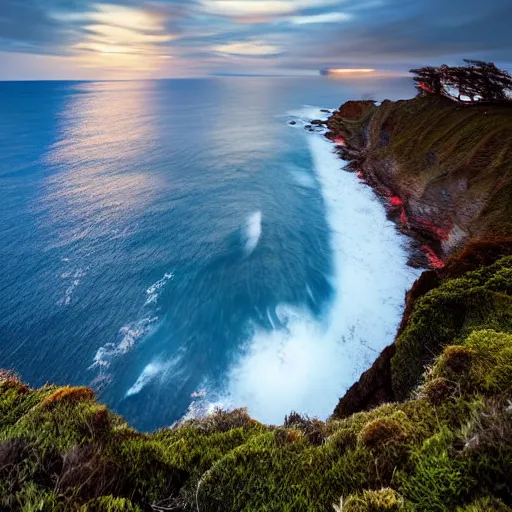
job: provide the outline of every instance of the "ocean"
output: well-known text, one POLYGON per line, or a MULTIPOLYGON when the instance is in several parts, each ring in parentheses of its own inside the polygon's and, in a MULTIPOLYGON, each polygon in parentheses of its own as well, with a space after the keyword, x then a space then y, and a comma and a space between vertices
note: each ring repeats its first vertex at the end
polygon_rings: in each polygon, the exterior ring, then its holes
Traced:
POLYGON ((326 419, 346 390, 393 339, 401 316, 405 293, 419 273, 407 266, 409 241, 387 219, 383 205, 357 175, 342 170, 343 164, 321 133, 309 133, 303 125, 349 99, 397 99, 413 96, 413 86, 405 79, 339 80, 321 76, 304 78, 234 77, 182 80, 107 82, 0 82, 0 367, 14 369, 32 387, 49 383, 91 386, 102 400, 138 428, 149 431, 219 408, 246 407, 257 420, 279 425, 291 410, 326 419))

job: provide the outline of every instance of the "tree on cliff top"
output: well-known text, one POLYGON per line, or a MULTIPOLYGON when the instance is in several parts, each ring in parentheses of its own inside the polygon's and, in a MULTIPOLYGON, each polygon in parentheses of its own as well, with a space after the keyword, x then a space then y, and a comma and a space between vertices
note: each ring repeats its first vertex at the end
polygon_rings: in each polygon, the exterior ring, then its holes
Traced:
POLYGON ((477 85, 478 92, 483 101, 503 101, 507 99, 507 91, 512 91, 512 77, 507 71, 498 69, 494 63, 475 60, 464 59, 464 62, 469 65, 463 68, 477 85))
POLYGON ((410 72, 416 75, 413 79, 416 83, 416 87, 421 94, 426 93, 436 95, 440 95, 444 93, 443 74, 442 68, 429 66, 410 70, 410 72))
POLYGON ((435 67, 430 66, 409 70, 415 75, 413 79, 420 94, 453 96, 449 92, 454 90, 458 92, 457 97, 460 101, 462 96, 467 96, 472 103, 476 100, 490 102, 499 102, 508 100, 507 91, 512 91, 512 77, 507 71, 499 69, 494 63, 465 59, 466 66, 451 67, 446 65, 435 67))

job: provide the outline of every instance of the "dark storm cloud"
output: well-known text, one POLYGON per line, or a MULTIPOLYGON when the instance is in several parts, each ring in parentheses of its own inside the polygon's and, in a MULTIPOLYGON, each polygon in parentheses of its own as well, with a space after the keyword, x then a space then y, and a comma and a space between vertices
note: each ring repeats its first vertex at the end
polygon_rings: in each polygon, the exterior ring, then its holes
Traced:
POLYGON ((353 24, 342 28, 330 29, 323 41, 316 41, 302 52, 308 58, 321 60, 326 63, 363 61, 377 64, 381 62, 390 63, 413 62, 421 61, 425 59, 434 61, 451 56, 456 57, 462 55, 478 55, 483 58, 500 60, 506 62, 512 62, 512 32, 510 28, 510 20, 512 16, 512 2, 508 0, 425 0, 414 2, 406 2, 398 0, 389 0, 359 13, 353 24))

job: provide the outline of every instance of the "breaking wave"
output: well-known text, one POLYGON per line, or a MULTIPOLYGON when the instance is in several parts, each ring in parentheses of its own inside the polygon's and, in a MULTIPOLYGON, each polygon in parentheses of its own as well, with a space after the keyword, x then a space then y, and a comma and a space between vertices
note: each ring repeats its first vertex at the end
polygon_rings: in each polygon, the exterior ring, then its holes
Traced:
MULTIPOLYGON (((273 312, 279 320, 278 327, 271 330, 256 328, 241 357, 229 372, 227 390, 215 404, 227 407, 248 407, 250 414, 266 423, 281 423, 285 414, 293 410, 324 418, 331 413, 338 399, 374 361, 383 348, 392 342, 402 314, 405 293, 420 273, 407 265, 408 256, 406 239, 386 217, 385 209, 370 188, 360 182, 355 174, 341 171, 342 164, 329 143, 320 134, 306 134, 315 172, 321 187, 331 234, 333 271, 329 278, 335 292, 333 299, 321 315, 315 318, 306 306, 282 304, 273 312)), ((252 227, 249 248, 254 249, 260 234, 261 214, 254 214, 248 224, 252 227)), ((321 112, 308 107, 306 111, 293 113, 300 121, 313 117, 321 117, 321 112)), ((306 289, 312 289, 305 283, 306 289)))
POLYGON ((164 372, 168 369, 169 365, 168 363, 163 363, 159 361, 153 361, 146 366, 143 371, 137 379, 135 383, 128 389, 125 396, 128 397, 137 394, 149 383, 158 377, 164 374, 164 372))

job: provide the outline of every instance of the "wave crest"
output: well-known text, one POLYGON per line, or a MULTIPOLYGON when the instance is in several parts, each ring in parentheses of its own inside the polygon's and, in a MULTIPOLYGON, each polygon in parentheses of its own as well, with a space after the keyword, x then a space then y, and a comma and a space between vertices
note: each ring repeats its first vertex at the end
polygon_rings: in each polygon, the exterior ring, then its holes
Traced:
POLYGON ((261 236, 262 230, 262 215, 261 211, 256 211, 250 215, 247 219, 243 229, 242 239, 243 239, 245 253, 248 255, 252 253, 258 244, 261 236))

